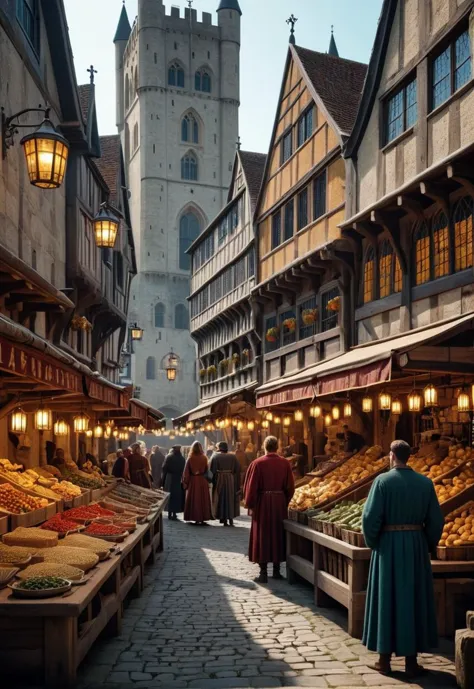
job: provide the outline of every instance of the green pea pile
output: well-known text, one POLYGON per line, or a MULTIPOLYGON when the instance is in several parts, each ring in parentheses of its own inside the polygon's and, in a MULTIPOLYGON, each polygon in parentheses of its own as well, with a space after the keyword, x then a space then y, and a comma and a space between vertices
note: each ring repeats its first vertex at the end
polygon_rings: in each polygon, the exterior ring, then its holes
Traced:
POLYGON ((38 591, 48 589, 60 588, 68 584, 67 580, 57 577, 49 576, 51 577, 32 577, 21 582, 18 586, 18 588, 29 590, 34 590, 38 591))

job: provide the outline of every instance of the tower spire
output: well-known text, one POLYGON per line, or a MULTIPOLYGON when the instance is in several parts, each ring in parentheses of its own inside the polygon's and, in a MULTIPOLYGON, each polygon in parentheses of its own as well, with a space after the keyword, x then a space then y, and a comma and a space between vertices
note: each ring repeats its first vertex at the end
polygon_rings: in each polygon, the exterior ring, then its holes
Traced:
POLYGON ((295 40, 294 29, 295 25, 298 20, 294 15, 295 14, 291 14, 291 15, 286 21, 287 24, 291 26, 290 30, 290 34, 289 43, 293 45, 295 45, 295 40))
POLYGON ((121 41, 123 40, 127 41, 131 33, 131 27, 125 5, 125 0, 124 0, 115 36, 113 42, 121 41))
POLYGON ((334 37, 334 28, 332 24, 331 27, 331 35, 329 47, 328 54, 335 57, 339 57, 339 55, 338 51, 334 37))

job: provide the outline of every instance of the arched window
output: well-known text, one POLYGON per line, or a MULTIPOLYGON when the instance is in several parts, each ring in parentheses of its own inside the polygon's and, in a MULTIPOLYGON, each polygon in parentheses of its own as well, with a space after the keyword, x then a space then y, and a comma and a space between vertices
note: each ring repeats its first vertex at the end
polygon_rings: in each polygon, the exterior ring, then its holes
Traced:
POLYGON ((189 322, 188 311, 185 305, 181 304, 177 304, 175 308, 175 328, 184 330, 189 329, 189 322))
POLYGON ((192 242, 196 239, 200 232, 200 224, 198 218, 194 213, 190 212, 182 216, 180 221, 179 236, 179 269, 189 271, 191 266, 190 261, 190 257, 186 252, 192 242))
POLYGON ((165 328, 164 322, 165 316, 165 307, 163 303, 156 303, 154 311, 154 320, 156 328, 165 328))
POLYGON ((184 142, 199 143, 199 126, 197 120, 192 113, 187 113, 183 118, 181 124, 181 140, 184 142))
POLYGON ((209 73, 205 70, 198 70, 195 74, 195 91, 201 91, 207 93, 211 93, 211 77, 209 73))
POLYGON ((418 285, 422 284, 430 280, 431 276, 430 264, 431 260, 430 234, 427 222, 422 222, 417 228, 414 233, 414 249, 415 271, 415 284, 418 285))
POLYGON ((394 261, 394 254, 392 245, 388 240, 384 240, 380 246, 379 259, 379 296, 382 298, 389 296, 392 290, 392 269, 394 261))
POLYGON ((129 93, 130 89, 129 82, 129 77, 126 73, 125 80, 124 94, 125 100, 125 108, 128 109, 130 104, 130 97, 129 93))
POLYGON ((374 248, 370 247, 367 252, 364 264, 364 272, 363 295, 363 303, 367 303, 374 300, 374 279, 375 255, 374 248))
POLYGON ((198 164, 196 156, 192 152, 188 152, 181 160, 181 175, 182 179, 187 180, 196 181, 198 178, 198 164))
POLYGON ((463 197, 456 205, 453 218, 454 220, 455 258, 455 272, 460 271, 473 266, 473 202, 471 198, 463 197))
POLYGON ((139 144, 139 134, 138 123, 134 123, 133 136, 133 149, 134 151, 138 148, 139 144))
POLYGON ((148 357, 146 361, 146 379, 149 380, 155 380, 156 376, 156 365, 155 358, 153 357, 148 357))
POLYGON ((449 274, 450 270, 449 260, 450 248, 448 222, 447 218, 443 211, 437 213, 432 222, 433 252, 433 256, 434 278, 438 278, 443 276, 449 274))
POLYGON ((183 88, 185 83, 184 76, 184 71, 182 67, 177 63, 173 63, 169 66, 168 73, 168 84, 171 86, 175 86, 183 88))

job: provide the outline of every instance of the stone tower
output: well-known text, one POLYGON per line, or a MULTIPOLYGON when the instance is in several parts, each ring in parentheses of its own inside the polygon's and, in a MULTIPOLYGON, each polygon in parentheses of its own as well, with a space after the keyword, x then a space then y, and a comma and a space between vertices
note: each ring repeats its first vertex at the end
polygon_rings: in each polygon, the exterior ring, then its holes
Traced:
POLYGON ((132 283, 129 320, 144 329, 143 341, 133 343, 132 376, 143 400, 163 411, 169 419, 196 406, 198 400, 195 345, 189 333, 190 258, 186 251, 192 242, 224 205, 238 136, 240 29, 241 11, 237 0, 222 0, 217 10, 218 24, 213 26, 211 13, 203 13, 200 22, 195 9, 186 8, 183 17, 179 8, 173 6, 168 15, 162 0, 138 0, 138 17, 131 28, 123 7, 115 39, 117 75, 117 126, 122 137, 126 161, 132 223, 137 255, 138 273, 132 283), (174 383, 167 380, 165 366, 171 350, 178 358, 178 374, 174 383))

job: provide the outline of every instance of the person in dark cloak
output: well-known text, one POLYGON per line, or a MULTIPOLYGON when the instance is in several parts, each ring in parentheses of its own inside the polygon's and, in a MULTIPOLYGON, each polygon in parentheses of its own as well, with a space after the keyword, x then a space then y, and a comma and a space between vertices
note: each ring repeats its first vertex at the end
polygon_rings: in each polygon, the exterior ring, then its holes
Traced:
POLYGON ((219 520, 225 526, 234 526, 234 518, 240 515, 240 476, 241 466, 235 454, 228 452, 228 446, 226 442, 219 442, 217 447, 218 451, 213 454, 210 468, 213 479, 213 510, 214 518, 219 520))
POLYGON ((178 519, 178 514, 184 511, 185 492, 182 483, 182 478, 185 466, 185 459, 181 452, 181 445, 174 445, 166 457, 163 464, 161 479, 161 485, 166 492, 170 493, 168 508, 168 518, 174 520, 178 519))

